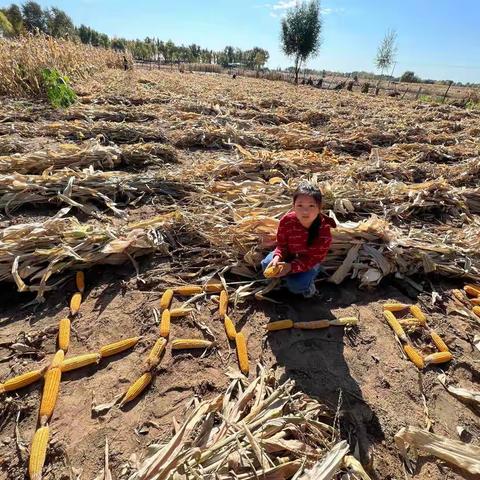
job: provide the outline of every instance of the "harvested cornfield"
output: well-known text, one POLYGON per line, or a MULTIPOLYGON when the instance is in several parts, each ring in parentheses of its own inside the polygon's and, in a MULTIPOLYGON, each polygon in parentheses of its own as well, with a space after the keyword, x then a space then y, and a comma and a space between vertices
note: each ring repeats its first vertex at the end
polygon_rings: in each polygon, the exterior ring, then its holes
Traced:
POLYGON ((78 103, 62 111, 29 100, 0 99, 0 393, 0 478, 23 479, 28 469, 29 447, 36 430, 45 374, 66 334, 59 335, 59 325, 69 325, 68 339, 54 411, 48 421, 49 435, 42 478, 154 478, 257 479, 358 478, 473 479, 478 473, 479 424, 478 397, 479 326, 477 289, 480 282, 480 113, 449 106, 323 90, 258 79, 196 73, 109 70, 75 82, 78 103), (290 208, 292 190, 305 178, 322 188, 325 212, 338 223, 315 299, 298 299, 261 274, 258 262, 273 248, 278 221, 290 208), (417 448, 419 457, 403 455, 406 442, 417 448))

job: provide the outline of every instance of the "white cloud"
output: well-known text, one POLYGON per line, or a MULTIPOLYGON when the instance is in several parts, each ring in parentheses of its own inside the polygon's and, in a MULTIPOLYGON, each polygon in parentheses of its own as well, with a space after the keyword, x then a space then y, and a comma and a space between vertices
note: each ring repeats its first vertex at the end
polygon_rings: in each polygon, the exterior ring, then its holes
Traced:
POLYGON ((298 0, 281 0, 276 3, 277 4, 272 5, 273 10, 284 10, 289 9, 295 6, 298 2, 298 0))

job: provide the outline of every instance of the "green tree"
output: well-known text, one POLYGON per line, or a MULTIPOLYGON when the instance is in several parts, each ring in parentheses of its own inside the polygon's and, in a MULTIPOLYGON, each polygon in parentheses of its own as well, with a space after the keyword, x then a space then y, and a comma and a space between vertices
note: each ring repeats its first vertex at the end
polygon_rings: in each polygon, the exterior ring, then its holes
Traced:
POLYGON ((46 21, 45 14, 41 7, 37 2, 29 1, 22 6, 23 23, 24 23, 26 29, 31 32, 37 32, 37 31, 46 33, 46 21))
POLYGON ((377 68, 381 71, 381 75, 383 75, 384 71, 390 67, 393 63, 395 59, 397 52, 396 39, 397 41, 397 36, 396 31, 392 30, 386 33, 381 43, 378 48, 377 53, 375 60, 375 64, 377 68))
POLYGON ((20 35, 24 29, 23 22, 22 14, 20 9, 16 4, 11 4, 8 8, 3 11, 12 26, 14 30, 15 35, 20 35))
POLYGON ((63 11, 55 7, 53 7, 45 13, 46 25, 46 30, 48 34, 52 36, 57 38, 71 36, 74 34, 75 30, 73 23, 70 17, 63 11))
POLYGON ((6 37, 10 37, 14 36, 15 32, 14 29, 12 25, 3 11, 0 11, 0 39, 2 36, 6 37))
POLYGON ((297 5, 287 12, 286 18, 282 19, 281 30, 281 45, 285 54, 294 58, 295 83, 298 83, 298 74, 302 64, 310 57, 318 53, 320 46, 321 21, 320 16, 320 7, 318 1, 313 0, 307 3, 303 2, 297 5))
POLYGON ((400 78, 400 82, 415 83, 417 83, 421 81, 419 77, 417 77, 413 71, 406 71, 400 78))

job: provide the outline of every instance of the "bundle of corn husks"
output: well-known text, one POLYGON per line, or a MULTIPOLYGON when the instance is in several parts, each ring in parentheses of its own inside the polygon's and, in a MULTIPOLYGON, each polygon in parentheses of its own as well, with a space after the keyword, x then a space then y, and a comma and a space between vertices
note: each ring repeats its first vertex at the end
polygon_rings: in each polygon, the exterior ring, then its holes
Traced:
MULTIPOLYGON (((117 264, 125 262, 134 257, 155 251, 167 251, 167 241, 163 233, 170 229, 180 217, 175 213, 155 217, 146 221, 129 224, 110 229, 95 224, 82 224, 74 217, 62 217, 58 215, 43 222, 13 225, 0 231, 0 281, 15 281, 19 291, 36 291, 38 301, 43 298, 44 292, 52 289, 55 285, 47 284, 51 277, 69 270, 74 267, 87 267, 100 263, 117 264)), ((55 284, 63 280, 55 277, 55 284)))
POLYGON ((332 478, 335 473, 340 471, 349 446, 344 441, 336 445, 337 431, 324 421, 333 415, 326 407, 302 393, 292 393, 293 381, 279 385, 272 372, 261 369, 260 374, 249 384, 241 374, 230 374, 233 379, 225 393, 210 400, 199 401, 195 398, 187 408, 185 422, 176 428, 174 436, 165 443, 150 445, 148 455, 135 473, 130 476, 129 480, 177 479, 182 480, 193 478, 225 480, 235 478, 243 480, 266 479, 284 480, 292 478, 332 478), (312 467, 318 473, 318 477, 301 476, 312 467), (332 448, 335 455, 329 454, 332 448))

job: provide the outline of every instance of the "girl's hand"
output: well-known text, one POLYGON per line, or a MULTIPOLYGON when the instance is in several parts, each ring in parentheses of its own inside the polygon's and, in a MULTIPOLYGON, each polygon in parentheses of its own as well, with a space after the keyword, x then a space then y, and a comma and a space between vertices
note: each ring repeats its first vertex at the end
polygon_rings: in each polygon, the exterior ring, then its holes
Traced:
POLYGON ((292 268, 291 263, 279 263, 278 266, 280 266, 281 269, 280 272, 275 276, 279 277, 283 277, 289 274, 290 273, 292 268))
POLYGON ((274 257, 271 262, 270 261, 269 267, 272 266, 272 267, 277 265, 280 261, 280 257, 278 256, 274 256, 274 257))

